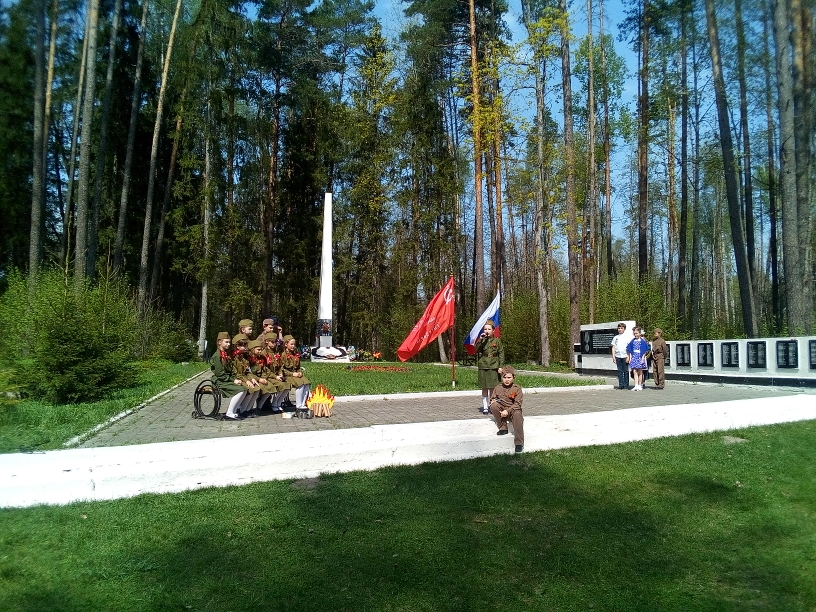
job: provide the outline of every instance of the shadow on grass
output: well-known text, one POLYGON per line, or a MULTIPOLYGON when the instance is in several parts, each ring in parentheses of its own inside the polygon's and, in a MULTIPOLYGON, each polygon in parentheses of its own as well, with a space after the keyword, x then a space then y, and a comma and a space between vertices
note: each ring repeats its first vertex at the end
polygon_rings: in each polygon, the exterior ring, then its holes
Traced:
MULTIPOLYGON (((234 489, 214 489, 171 496, 150 495, 118 502, 0 513, 0 528, 17 512, 37 513, 44 523, 42 580, 7 580, 0 607, 10 610, 404 610, 408 611, 469 610, 810 610, 816 596, 812 588, 802 590, 803 577, 778 555, 797 536, 786 520, 775 516, 762 491, 751 493, 724 484, 718 472, 713 480, 699 474, 709 460, 702 456, 672 467, 646 468, 604 448, 549 455, 541 453, 326 476, 310 481, 257 484, 234 489), (60 592, 59 601, 41 599, 60 592)), ((8 552, 13 557, 13 543, 3 536, 0 543, 8 552)))

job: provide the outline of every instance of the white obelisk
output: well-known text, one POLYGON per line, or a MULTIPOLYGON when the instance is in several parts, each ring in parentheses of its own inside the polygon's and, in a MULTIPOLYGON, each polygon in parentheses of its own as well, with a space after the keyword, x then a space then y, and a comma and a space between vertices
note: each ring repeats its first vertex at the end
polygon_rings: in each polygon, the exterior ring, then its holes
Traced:
POLYGON ((332 193, 325 193, 324 204, 323 228, 318 316, 315 347, 331 347, 333 343, 333 319, 332 315, 333 299, 332 280, 333 276, 332 245, 333 224, 332 219, 332 193))

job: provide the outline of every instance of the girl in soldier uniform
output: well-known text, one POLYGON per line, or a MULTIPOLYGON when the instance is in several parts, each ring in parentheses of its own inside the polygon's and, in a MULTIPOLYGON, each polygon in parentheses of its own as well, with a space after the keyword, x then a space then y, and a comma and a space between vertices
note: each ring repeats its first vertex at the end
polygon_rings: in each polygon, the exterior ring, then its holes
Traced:
POLYGON ((209 361, 212 373, 212 378, 217 384, 222 396, 229 399, 228 409, 225 418, 232 420, 241 420, 236 411, 245 397, 246 391, 234 370, 230 350, 231 341, 227 332, 219 332, 217 339, 217 350, 212 356, 209 361))
POLYGON ((273 398, 283 387, 283 383, 275 378, 273 370, 268 367, 266 356, 264 353, 264 342, 260 340, 256 340, 249 343, 248 347, 250 352, 249 359, 251 373, 260 386, 260 396, 257 401, 257 409, 260 410, 263 406, 267 399, 273 398))
POLYGON ((281 359, 284 381, 289 384, 289 387, 295 389, 296 401, 296 408, 306 409, 306 401, 309 395, 310 383, 306 377, 300 365, 300 354, 296 346, 296 341, 294 337, 287 334, 284 338, 284 349, 281 359))
POLYGON ((265 336, 264 341, 266 345, 264 352, 264 357, 267 371, 275 380, 279 390, 272 397, 271 401, 273 414, 283 413, 282 404, 289 393, 290 385, 285 381, 282 369, 282 356, 280 352, 276 350, 280 340, 275 333, 271 333, 265 336))
POLYGON ((475 344, 478 372, 478 382, 482 392, 482 414, 489 414, 489 406, 492 390, 501 382, 500 378, 505 361, 504 349, 501 340, 494 336, 495 325, 493 319, 488 319, 480 335, 475 344))
POLYGON ((246 389, 246 395, 238 409, 238 414, 244 416, 253 417, 254 413, 248 413, 259 396, 260 389, 260 385, 252 374, 249 367, 248 342, 247 337, 243 334, 238 334, 233 339, 233 351, 232 355, 233 367, 236 377, 246 389))

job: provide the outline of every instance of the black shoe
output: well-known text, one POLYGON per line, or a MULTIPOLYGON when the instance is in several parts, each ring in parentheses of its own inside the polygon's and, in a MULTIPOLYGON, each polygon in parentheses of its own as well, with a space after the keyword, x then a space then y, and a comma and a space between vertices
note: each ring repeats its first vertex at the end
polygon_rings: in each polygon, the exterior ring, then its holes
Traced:
POLYGON ((243 416, 248 419, 258 418, 258 416, 255 410, 250 410, 252 411, 249 411, 245 414, 243 416))
POLYGON ((497 431, 497 435, 501 436, 502 435, 506 435, 508 434, 508 430, 506 429, 500 429, 497 431))
POLYGON ((515 452, 517 453, 521 453, 523 450, 523 446, 521 445, 516 445, 515 448, 515 452))

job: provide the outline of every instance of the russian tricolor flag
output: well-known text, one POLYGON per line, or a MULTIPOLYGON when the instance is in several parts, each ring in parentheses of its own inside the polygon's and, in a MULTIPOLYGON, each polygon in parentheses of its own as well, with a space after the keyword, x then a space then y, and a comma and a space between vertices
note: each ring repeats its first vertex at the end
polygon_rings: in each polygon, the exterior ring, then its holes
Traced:
POLYGON ((482 331, 487 320, 492 319, 495 325, 494 333, 494 337, 500 337, 500 305, 501 297, 499 292, 495 298, 480 317, 465 340, 465 348, 468 354, 475 354, 475 343, 482 331))

